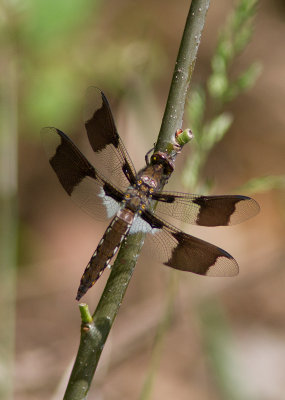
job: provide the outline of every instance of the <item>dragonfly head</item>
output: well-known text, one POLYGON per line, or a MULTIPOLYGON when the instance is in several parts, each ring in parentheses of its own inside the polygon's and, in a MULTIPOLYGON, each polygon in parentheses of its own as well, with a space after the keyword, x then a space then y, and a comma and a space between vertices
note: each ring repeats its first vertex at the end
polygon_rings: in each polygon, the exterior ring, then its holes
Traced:
POLYGON ((151 157, 151 164, 154 165, 162 165, 164 169, 164 173, 165 175, 169 175, 173 172, 174 168, 174 164, 173 162, 167 154, 159 151, 160 152, 155 152, 151 157))

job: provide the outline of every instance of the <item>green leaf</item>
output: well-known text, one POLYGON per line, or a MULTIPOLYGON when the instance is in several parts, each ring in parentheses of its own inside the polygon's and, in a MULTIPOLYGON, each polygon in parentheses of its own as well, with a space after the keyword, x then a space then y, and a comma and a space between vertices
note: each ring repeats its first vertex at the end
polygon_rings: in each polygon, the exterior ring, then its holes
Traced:
POLYGON ((262 66, 260 63, 256 62, 256 63, 251 64, 238 78, 236 82, 240 90, 245 90, 250 88, 254 85, 262 70, 262 66))
POLYGON ((204 89, 201 88, 203 87, 197 87, 192 93, 190 99, 188 103, 188 107, 186 108, 189 120, 190 121, 192 130, 196 139, 199 143, 199 139, 201 130, 201 125, 204 117, 205 107, 205 93, 204 89))
POLYGON ((234 56, 234 50, 231 38, 223 34, 221 34, 218 43, 215 55, 214 55, 212 63, 213 70, 216 72, 226 72, 227 66, 234 56))
POLYGON ((209 151, 214 145, 215 144, 220 141, 229 129, 233 121, 233 116, 230 114, 225 112, 212 119, 209 123, 205 125, 203 135, 203 148, 209 151))
POLYGON ((236 97, 241 93, 251 88, 255 83, 261 72, 262 68, 261 64, 256 62, 256 63, 251 64, 246 70, 242 72, 236 80, 230 83, 228 88, 224 95, 224 101, 228 102, 232 100, 236 97))
POLYGON ((226 92, 228 88, 229 83, 226 75, 224 74, 212 74, 209 78, 207 83, 208 85, 208 90, 211 96, 218 99, 223 97, 226 92))

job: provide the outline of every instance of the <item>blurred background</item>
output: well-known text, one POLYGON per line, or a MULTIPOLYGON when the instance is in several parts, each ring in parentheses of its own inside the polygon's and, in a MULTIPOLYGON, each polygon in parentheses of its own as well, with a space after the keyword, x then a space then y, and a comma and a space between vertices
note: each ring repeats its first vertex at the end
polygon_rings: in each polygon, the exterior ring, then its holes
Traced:
MULTIPOLYGON (((1 119, 0 178, 1 210, 0 333, 1 337, 0 376, 3 398, 21 400, 62 398, 79 342, 80 317, 75 296, 81 275, 107 225, 93 220, 74 205, 62 190, 42 148, 39 132, 43 126, 55 126, 70 135, 92 163, 92 153, 85 138, 82 111, 86 87, 94 85, 104 90, 111 104, 119 132, 137 168, 144 166, 144 155, 153 145, 158 134, 178 49, 190 3, 186 0, 103 1, 95 0, 68 1, 4 0, 0 2, 1 45, 0 72, 0 111, 1 119), (14 376, 10 375, 15 353, 14 376)), ((285 291, 284 246, 285 85, 284 72, 285 3, 281 0, 259 0, 252 41, 232 65, 234 74, 256 61, 262 63, 262 72, 253 87, 240 95, 226 106, 234 119, 228 134, 213 148, 202 171, 203 180, 211 180, 214 194, 230 194, 243 186, 242 194, 252 195, 261 205, 261 214, 237 227, 201 229, 181 225, 186 231, 225 249, 239 261, 240 273, 238 277, 213 279, 180 272, 175 275, 176 292, 171 321, 162 339, 158 340, 157 325, 163 317, 168 297, 170 269, 140 259, 103 354, 90 395, 92 399, 137 399, 154 375, 151 399, 205 400, 234 399, 283 400, 285 390, 285 291), (245 185, 257 177, 260 185, 245 185)), ((205 83, 211 69, 210 62, 216 47, 219 31, 236 2, 221 0, 210 5, 191 86, 205 83)), ((187 191, 181 180, 181 172, 191 153, 192 144, 185 147, 167 189, 187 191)), ((109 274, 108 270, 84 298, 93 313, 109 274)), ((184 128, 192 126, 185 116, 184 128)))

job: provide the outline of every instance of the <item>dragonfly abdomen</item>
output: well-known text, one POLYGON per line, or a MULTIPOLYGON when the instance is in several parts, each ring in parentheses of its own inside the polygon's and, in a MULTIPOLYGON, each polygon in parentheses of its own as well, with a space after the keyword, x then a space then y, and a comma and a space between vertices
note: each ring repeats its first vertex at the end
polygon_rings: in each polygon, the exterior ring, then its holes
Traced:
POLYGON ((82 276, 76 298, 78 301, 86 293, 89 288, 93 286, 108 265, 110 261, 116 254, 122 242, 129 231, 134 218, 134 214, 130 209, 122 208, 117 214, 110 223, 96 249, 82 276))

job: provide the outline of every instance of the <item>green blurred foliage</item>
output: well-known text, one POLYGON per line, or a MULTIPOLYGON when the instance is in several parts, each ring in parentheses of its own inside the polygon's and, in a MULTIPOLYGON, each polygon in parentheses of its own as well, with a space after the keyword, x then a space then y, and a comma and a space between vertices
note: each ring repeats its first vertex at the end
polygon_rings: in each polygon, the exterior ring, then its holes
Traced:
POLYGON ((197 310, 197 315, 200 327, 201 337, 208 363, 208 365, 211 369, 211 373, 219 390, 219 398, 222 400, 247 400, 252 398, 248 393, 248 389, 242 380, 240 372, 240 367, 236 357, 236 350, 231 328, 224 308, 218 299, 212 298, 209 300, 205 300, 198 305, 197 310))
POLYGON ((193 153, 186 163, 182 176, 182 181, 185 187, 190 191, 208 192, 212 186, 212 182, 202 182, 201 175, 204 166, 210 152, 217 143, 228 133, 233 121, 233 116, 228 112, 223 111, 226 105, 243 92, 250 89, 256 81, 261 71, 261 65, 256 62, 252 64, 243 71, 236 77, 232 77, 232 70, 231 66, 238 56, 245 48, 251 40, 254 24, 254 17, 256 12, 257 0, 240 0, 236 5, 235 9, 229 17, 220 32, 216 49, 211 61, 212 70, 208 78, 206 86, 200 86, 193 90, 190 99, 186 112, 192 129, 194 134, 193 149, 193 153))
POLYGON ((243 190, 247 192, 248 193, 253 193, 266 192, 275 189, 280 190, 284 190, 285 188, 285 175, 278 175, 276 176, 272 175, 270 176, 264 176, 252 179, 241 186, 238 190, 243 190))
POLYGON ((55 44, 60 47, 60 45, 70 38, 70 35, 80 29, 92 11, 96 17, 96 12, 100 3, 100 0, 82 0, 79 2, 67 0, 63 0, 59 1, 55 0, 44 1, 26 0, 26 17, 22 26, 22 32, 24 36, 24 40, 28 46, 41 48, 43 45, 47 51, 50 47, 54 48, 55 44))
POLYGON ((80 2, 72 2, 65 0, 59 2, 54 0, 47 2, 32 0, 21 1, 7 1, 1 5, 1 13, 2 17, 1 32, 5 39, 3 51, 7 58, 11 57, 15 59, 18 71, 18 86, 19 108, 21 131, 25 130, 27 123, 27 132, 38 135, 38 131, 34 131, 33 127, 39 125, 50 118, 66 120, 75 107, 77 100, 76 95, 80 82, 74 78, 76 67, 72 61, 74 53, 79 44, 75 39, 78 32, 86 22, 92 10, 95 16, 100 2, 97 1, 84 0, 80 2))
POLYGON ((234 12, 229 17, 225 25, 222 29, 220 33, 216 50, 211 62, 212 72, 207 83, 209 95, 218 101, 222 104, 234 99, 239 93, 252 87, 260 73, 261 69, 261 65, 257 63, 252 64, 248 69, 244 71, 237 77, 233 78, 230 73, 230 68, 233 62, 249 43, 251 39, 254 27, 253 18, 255 16, 258 0, 240 0, 237 4, 234 12))
MULTIPOLYGON (((34 0, 17 1, 11 0, 0 3, 0 28, 2 53, 8 66, 9 59, 13 59, 17 67, 17 81, 19 105, 19 126, 22 134, 38 139, 38 132, 43 125, 53 125, 73 130, 80 118, 85 89, 91 85, 101 86, 107 91, 121 93, 143 76, 146 84, 157 78, 165 56, 158 42, 130 37, 126 32, 127 24, 123 26, 119 33, 108 20, 109 16, 104 8, 105 4, 99 0, 84 0, 77 2, 52 0, 48 2, 34 0)), ((0 84, 6 85, 3 75, 0 84)))

